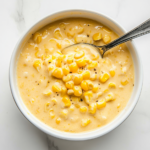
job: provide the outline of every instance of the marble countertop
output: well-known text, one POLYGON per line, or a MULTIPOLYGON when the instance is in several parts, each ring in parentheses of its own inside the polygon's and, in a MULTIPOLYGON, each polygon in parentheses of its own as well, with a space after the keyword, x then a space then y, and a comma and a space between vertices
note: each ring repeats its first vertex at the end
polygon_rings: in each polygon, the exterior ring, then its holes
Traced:
POLYGON ((58 139, 48 136, 26 120, 16 107, 10 92, 8 79, 9 61, 14 47, 19 38, 22 34, 25 31, 36 21, 49 14, 59 10, 77 8, 83 8, 96 11, 101 12, 111 17, 120 23, 128 31, 141 23, 150 17, 150 0, 78 0, 74 1, 68 0, 54 0, 56 1, 48 0, 0 0, 0 19, 1 17, 0 30, 1 35, 0 38, 1 53, 0 60, 0 93, 1 97, 0 104, 0 149, 5 150, 49 150, 75 150, 79 149, 86 150, 96 150, 100 149, 105 150, 150 150, 150 80, 150 67, 149 69, 150 59, 149 57, 150 53, 150 34, 135 40, 135 43, 142 58, 144 74, 144 81, 142 93, 138 103, 132 114, 130 116, 123 124, 108 134, 96 139, 82 142, 71 142, 58 139))

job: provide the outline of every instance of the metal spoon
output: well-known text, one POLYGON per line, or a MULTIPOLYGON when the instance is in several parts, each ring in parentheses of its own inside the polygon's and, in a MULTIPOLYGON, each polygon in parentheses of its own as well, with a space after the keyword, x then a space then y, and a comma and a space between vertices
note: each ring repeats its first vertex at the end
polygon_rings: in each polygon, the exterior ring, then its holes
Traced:
POLYGON ((120 44, 128 41, 133 39, 144 35, 149 33, 150 31, 150 19, 149 19, 143 23, 132 30, 119 38, 106 45, 101 46, 97 46, 93 44, 87 43, 80 43, 74 44, 64 48, 63 50, 62 48, 62 54, 64 50, 69 47, 75 46, 79 44, 84 44, 89 45, 95 47, 99 50, 102 57, 103 59, 103 55, 104 57, 105 52, 116 46, 120 44))

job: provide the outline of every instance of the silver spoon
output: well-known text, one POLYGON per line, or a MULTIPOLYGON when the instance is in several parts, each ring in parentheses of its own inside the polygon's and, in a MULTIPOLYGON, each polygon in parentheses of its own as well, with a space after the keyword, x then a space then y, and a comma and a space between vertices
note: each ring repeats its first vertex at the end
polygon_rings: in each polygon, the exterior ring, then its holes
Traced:
POLYGON ((99 50, 100 50, 100 53, 102 57, 102 59, 104 55, 106 51, 107 51, 116 46, 120 44, 128 41, 133 39, 144 35, 149 33, 150 31, 150 19, 149 19, 143 23, 132 30, 124 35, 108 44, 101 46, 97 46, 93 44, 87 43, 80 43, 74 44, 64 48, 63 50, 62 48, 62 54, 64 50, 69 47, 78 45, 79 44, 84 44, 89 45, 95 47, 99 50))

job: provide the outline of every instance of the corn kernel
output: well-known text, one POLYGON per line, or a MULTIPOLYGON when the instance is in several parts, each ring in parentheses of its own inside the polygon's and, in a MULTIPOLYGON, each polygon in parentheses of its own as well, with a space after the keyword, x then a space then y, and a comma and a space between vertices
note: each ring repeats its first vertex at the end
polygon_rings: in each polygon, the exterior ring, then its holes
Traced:
POLYGON ((90 91, 86 91, 88 92, 84 92, 83 96, 84 96, 85 101, 88 105, 90 103, 92 96, 93 98, 93 93, 90 91))
POLYGON ((65 107, 70 107, 71 105, 70 99, 66 96, 65 95, 62 99, 63 102, 65 107))
POLYGON ((70 108, 71 111, 74 111, 75 108, 74 105, 71 105, 70 108))
POLYGON ((80 34, 84 32, 84 28, 80 25, 78 27, 77 33, 80 34))
POLYGON ((51 101, 55 104, 57 104, 57 101, 54 97, 51 101))
POLYGON ((97 93, 97 97, 98 99, 101 95, 102 97, 103 92, 99 92, 97 93))
POLYGON ((56 84, 52 86, 53 93, 54 92, 60 92, 61 90, 60 86, 56 84))
POLYGON ((45 111, 48 111, 50 108, 50 102, 46 102, 45 105, 45 111))
POLYGON ((64 75, 68 75, 70 71, 69 67, 67 66, 65 66, 62 68, 64 75))
POLYGON ((68 117, 68 110, 64 109, 60 112, 60 116, 65 119, 69 118, 68 117))
POLYGON ((50 70, 48 71, 52 71, 54 68, 54 66, 53 65, 49 65, 48 69, 50 70))
POLYGON ((61 67, 61 65, 62 61, 58 59, 57 59, 55 63, 56 67, 61 67))
POLYGON ((99 78, 100 82, 105 83, 109 78, 109 74, 107 73, 102 74, 99 78))
POLYGON ((125 79, 121 81, 121 84, 124 86, 128 84, 129 83, 128 80, 125 79))
POLYGON ((74 79, 74 83, 75 85, 79 85, 82 81, 83 79, 82 74, 78 74, 76 75, 75 75, 74 79))
POLYGON ((106 102, 108 102, 116 99, 114 99, 114 94, 113 93, 109 93, 106 97, 106 102))
POLYGON ((74 73, 78 71, 78 67, 75 61, 74 63, 70 64, 69 67, 71 72, 74 73))
POLYGON ((96 93, 98 90, 98 86, 94 86, 92 90, 92 92, 96 93))
POLYGON ((65 95, 67 91, 66 87, 62 87, 61 89, 61 93, 64 95, 65 95))
POLYGON ((82 94, 82 90, 80 86, 74 86, 73 91, 74 89, 74 95, 77 96, 81 96, 82 94))
POLYGON ((110 70, 110 74, 113 78, 115 75, 115 71, 114 70, 110 70))
POLYGON ((116 84, 112 82, 110 84, 109 82, 109 87, 112 88, 116 88, 116 84))
POLYGON ((108 89, 106 89, 102 92, 106 93, 110 90, 108 89))
POLYGON ((66 82, 70 81, 72 79, 72 75, 71 74, 67 74, 69 75, 63 77, 63 81, 66 82))
POLYGON ((56 116, 55 115, 53 111, 54 110, 50 110, 49 114, 52 119, 56 116))
POLYGON ((79 103, 80 99, 79 97, 72 96, 71 98, 74 103, 79 103))
POLYGON ((79 51, 75 53, 74 58, 77 59, 78 59, 84 56, 85 55, 84 51, 79 51))
POLYGON ((61 118, 57 118, 56 121, 57 124, 60 124, 61 120, 61 118))
POLYGON ((54 55, 52 55, 52 60, 55 60, 56 58, 56 56, 54 55))
POLYGON ((60 49, 62 48, 62 45, 59 43, 57 43, 57 48, 60 49))
POLYGON ((41 67, 41 61, 39 60, 35 60, 33 64, 33 67, 38 71, 40 71, 41 67))
POLYGON ((80 59, 76 61, 77 65, 79 66, 77 67, 85 67, 86 65, 86 60, 82 59, 80 59))
POLYGON ((69 64, 73 63, 73 58, 72 57, 68 57, 67 60, 68 65, 69 64))
POLYGON ((59 40, 63 39, 62 38, 62 35, 59 29, 56 29, 54 32, 54 37, 59 40))
POLYGON ((97 107, 96 103, 93 103, 89 105, 89 113, 91 114, 95 114, 97 109, 97 107))
POLYGON ((90 79, 90 71, 84 71, 82 75, 83 75, 83 79, 85 80, 90 79))
POLYGON ((90 80, 95 81, 97 78, 97 74, 93 74, 95 73, 91 74, 90 79, 90 80))
POLYGON ((65 83, 66 88, 69 89, 73 89, 74 85, 74 82, 73 81, 69 81, 65 83))
POLYGON ((63 77, 63 73, 61 68, 57 68, 53 70, 52 75, 53 76, 60 79, 63 77))
POLYGON ((91 90, 92 90, 94 85, 92 84, 94 83, 89 80, 87 80, 88 85, 88 89, 91 90))
POLYGON ((87 81, 82 81, 81 84, 81 88, 85 91, 89 90, 88 84, 87 81))
POLYGON ((46 90, 48 91, 44 91, 43 94, 46 96, 50 96, 52 93, 52 91, 50 90, 46 90))
POLYGON ((93 36, 93 40, 96 41, 101 40, 102 36, 103 35, 99 32, 100 33, 95 33, 93 36))
POLYGON ((69 89, 67 92, 68 95, 73 95, 74 94, 74 90, 73 89, 69 89))
POLYGON ((111 37, 108 35, 104 35, 103 40, 104 43, 107 44, 111 41, 111 37))
POLYGON ((92 63, 88 65, 88 69, 92 69, 96 67, 97 67, 98 63, 95 61, 92 62, 92 63))
POLYGON ((81 124, 82 127, 85 127, 91 123, 91 120, 89 119, 82 119, 81 124))
POLYGON ((87 107, 85 106, 81 106, 80 109, 81 114, 82 113, 86 113, 87 111, 87 107))
POLYGON ((35 32, 37 33, 33 34, 33 38, 34 42, 36 42, 38 45, 42 40, 42 35, 41 37, 40 33, 35 32))
POLYGON ((100 109, 104 108, 106 105, 106 104, 105 100, 101 100, 97 102, 97 108, 100 109))

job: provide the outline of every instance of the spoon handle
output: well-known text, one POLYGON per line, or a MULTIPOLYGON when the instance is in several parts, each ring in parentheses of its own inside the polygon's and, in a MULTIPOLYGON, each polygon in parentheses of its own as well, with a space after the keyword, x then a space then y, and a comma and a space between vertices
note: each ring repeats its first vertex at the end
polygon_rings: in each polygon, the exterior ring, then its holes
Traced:
POLYGON ((129 32, 117 39, 106 45, 105 46, 105 51, 104 53, 108 50, 114 47, 115 46, 116 46, 122 43, 126 42, 130 40, 144 35, 150 33, 150 19, 149 19, 143 23, 129 32))

